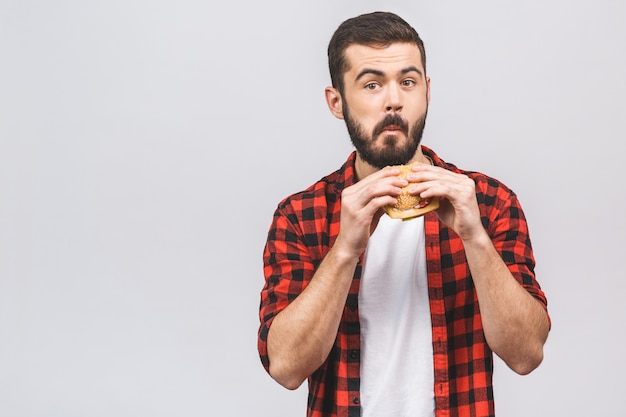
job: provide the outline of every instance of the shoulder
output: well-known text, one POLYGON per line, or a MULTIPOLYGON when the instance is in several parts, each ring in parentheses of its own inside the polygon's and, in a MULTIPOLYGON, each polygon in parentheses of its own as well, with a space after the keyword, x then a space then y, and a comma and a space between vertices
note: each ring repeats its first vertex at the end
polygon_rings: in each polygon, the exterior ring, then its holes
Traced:
POLYGON ((335 205, 340 202, 342 190, 354 182, 354 165, 355 153, 352 153, 341 167, 337 170, 321 178, 305 189, 294 193, 284 198, 278 205, 277 211, 299 212, 308 211, 335 205))
POLYGON ((354 181, 354 159, 352 155, 341 168, 334 172, 325 176, 305 189, 290 195, 282 200, 276 208, 268 237, 268 242, 281 240, 289 242, 302 242, 308 249, 309 255, 316 259, 321 257, 325 254, 325 250, 332 242, 338 233, 340 216, 341 196, 343 189, 354 181))
POLYGON ((423 147, 424 154, 431 158, 435 164, 451 171, 465 175, 474 181, 476 189, 476 196, 481 215, 481 219, 485 228, 490 229, 503 221, 508 222, 512 219, 519 221, 525 222, 525 218, 521 204, 515 192, 500 180, 481 172, 477 171, 459 168, 454 164, 443 160, 435 152, 428 148, 423 147))
POLYGON ((432 149, 422 146, 424 154, 432 160, 434 164, 450 171, 465 175, 472 179, 476 183, 477 193, 484 194, 493 198, 498 195, 505 196, 514 196, 515 194, 508 186, 499 180, 482 172, 460 168, 454 164, 446 161, 436 154, 432 149))

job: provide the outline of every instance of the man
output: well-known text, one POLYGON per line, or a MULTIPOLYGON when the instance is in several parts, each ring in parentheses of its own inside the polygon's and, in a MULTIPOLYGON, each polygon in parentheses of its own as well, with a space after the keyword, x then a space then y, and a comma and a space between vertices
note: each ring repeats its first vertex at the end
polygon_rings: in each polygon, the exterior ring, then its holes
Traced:
POLYGON ((308 416, 494 416, 492 383, 493 351, 518 374, 528 374, 540 364, 550 325, 546 299, 534 277, 534 260, 526 222, 516 195, 503 184, 480 173, 460 170, 420 144, 430 97, 430 79, 426 75, 424 46, 416 31, 396 14, 377 12, 349 19, 340 25, 329 43, 328 54, 332 86, 325 89, 328 107, 334 116, 345 120, 355 150, 340 169, 280 203, 273 218, 264 253, 265 285, 261 291, 259 351, 264 367, 277 382, 289 389, 297 389, 306 378, 309 383, 308 416), (426 198, 440 198, 438 210, 408 221, 392 219, 381 208, 395 203, 402 187, 411 183, 410 193, 426 198), (394 165, 421 162, 404 181, 394 165))

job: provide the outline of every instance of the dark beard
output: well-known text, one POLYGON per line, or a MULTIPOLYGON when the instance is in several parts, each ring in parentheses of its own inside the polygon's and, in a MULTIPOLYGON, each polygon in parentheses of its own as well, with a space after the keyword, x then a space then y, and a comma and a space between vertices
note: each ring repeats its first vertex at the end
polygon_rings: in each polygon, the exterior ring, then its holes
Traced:
POLYGON ((381 169, 389 165, 395 165, 406 164, 413 158, 422 138, 427 114, 427 109, 424 115, 414 123, 409 130, 408 123, 397 114, 389 114, 379 123, 375 127, 370 137, 366 136, 365 132, 359 123, 351 117, 345 99, 343 113, 347 128, 352 142, 362 159, 371 166, 381 169), (397 147, 397 137, 390 135, 383 138, 383 148, 378 150, 373 147, 374 140, 386 127, 391 125, 399 126, 408 139, 407 143, 402 147, 397 147))

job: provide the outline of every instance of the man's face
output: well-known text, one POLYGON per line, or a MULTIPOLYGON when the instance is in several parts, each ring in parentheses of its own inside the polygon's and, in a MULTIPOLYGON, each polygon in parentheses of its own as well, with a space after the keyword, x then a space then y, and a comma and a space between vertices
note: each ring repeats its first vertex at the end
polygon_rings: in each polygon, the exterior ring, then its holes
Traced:
POLYGON ((428 99, 429 81, 425 76, 419 49, 416 45, 404 43, 396 43, 384 48, 376 48, 360 45, 351 45, 345 52, 351 67, 344 75, 344 92, 342 96, 342 111, 352 142, 361 158, 371 166, 381 168, 388 165, 405 164, 413 158, 420 142, 424 128, 428 107, 428 99))

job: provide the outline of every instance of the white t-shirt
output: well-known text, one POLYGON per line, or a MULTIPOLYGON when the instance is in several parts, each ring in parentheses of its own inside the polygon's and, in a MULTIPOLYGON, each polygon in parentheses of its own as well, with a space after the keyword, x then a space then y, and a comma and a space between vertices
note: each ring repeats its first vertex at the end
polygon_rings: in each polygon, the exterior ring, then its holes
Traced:
POLYGON ((431 320, 429 304, 425 252, 424 217, 403 221, 390 218, 384 214, 369 242, 365 255, 365 262, 360 284, 359 305, 361 332, 361 383, 360 388, 362 412, 362 417, 395 417, 434 416, 434 375, 431 320))

